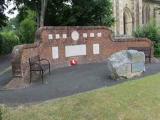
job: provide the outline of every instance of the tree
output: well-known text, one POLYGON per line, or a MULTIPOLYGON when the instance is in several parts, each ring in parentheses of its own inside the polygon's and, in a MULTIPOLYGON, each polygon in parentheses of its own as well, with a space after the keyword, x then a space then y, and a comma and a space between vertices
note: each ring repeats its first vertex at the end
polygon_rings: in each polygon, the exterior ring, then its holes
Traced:
POLYGON ((26 17, 23 21, 22 20, 18 29, 18 35, 20 38, 21 43, 32 43, 34 42, 34 38, 36 30, 36 24, 35 19, 36 13, 34 11, 28 10, 27 11, 27 15, 26 17))
POLYGON ((67 25, 75 26, 80 25, 78 26, 100 25, 110 26, 113 24, 114 20, 114 19, 112 16, 112 4, 110 0, 14 0, 16 4, 18 9, 19 9, 20 13, 25 13, 24 11, 28 8, 37 12, 37 25, 40 26, 46 25, 48 26, 67 25))
POLYGON ((20 42, 18 36, 12 31, 4 31, 0 33, 1 38, 2 37, 0 41, 1 41, 1 46, 2 44, 1 50, 1 54, 9 54, 12 50, 14 46, 20 44, 20 42))
POLYGON ((48 0, 41 0, 41 8, 40 21, 40 27, 43 27, 44 25, 45 14, 47 6, 48 0))
POLYGON ((69 21, 69 25, 82 25, 80 26, 89 25, 100 25, 111 26, 113 24, 114 20, 114 18, 112 16, 112 4, 110 0, 73 0, 71 1, 72 7, 71 16, 69 21))
POLYGON ((68 22, 69 18, 71 15, 71 6, 69 4, 65 4, 69 1, 67 0, 50 0, 48 1, 48 5, 47 7, 45 16, 44 23, 47 26, 62 26, 69 25, 68 22))
POLYGON ((0 3, 0 28, 5 25, 6 25, 7 18, 4 13, 5 8, 7 7, 5 3, 5 0, 1 0, 0 3))
POLYGON ((48 6, 46 11, 45 20, 45 25, 49 25, 56 26, 60 25, 79 26, 83 26, 100 25, 110 26, 113 24, 114 20, 114 19, 112 16, 112 4, 110 0, 72 0, 68 1, 64 0, 49 0, 48 6))
MULTIPOLYGON (((44 26, 44 21, 45 13, 47 6, 48 0, 13 0, 17 7, 20 13, 20 20, 24 19, 23 14, 25 17, 26 13, 26 12, 28 9, 33 10, 37 12, 37 26, 40 27, 44 26)), ((12 1, 12 0, 8 0, 8 1, 12 1)))

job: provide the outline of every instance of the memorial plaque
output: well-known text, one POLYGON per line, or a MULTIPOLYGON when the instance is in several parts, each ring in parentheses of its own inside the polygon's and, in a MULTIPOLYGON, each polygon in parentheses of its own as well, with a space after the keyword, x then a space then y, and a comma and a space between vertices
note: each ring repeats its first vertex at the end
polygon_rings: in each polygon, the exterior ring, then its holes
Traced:
POLYGON ((67 34, 63 34, 63 39, 66 39, 67 38, 67 34))
POLYGON ((102 37, 102 33, 97 33, 97 37, 102 37))
POLYGON ((95 55, 100 53, 99 46, 99 44, 93 44, 93 54, 95 54, 95 55))
POLYGON ((53 35, 51 34, 49 34, 48 37, 49 40, 52 40, 53 39, 53 35))
POLYGON ((65 49, 65 56, 68 57, 79 56, 86 55, 86 45, 75 45, 71 46, 66 46, 65 49))
POLYGON ((52 47, 52 55, 53 59, 58 59, 59 58, 59 54, 58 47, 52 47))
POLYGON ((143 72, 145 69, 145 65, 142 61, 141 63, 133 63, 132 66, 132 73, 139 72, 143 72))
POLYGON ((60 39, 60 34, 56 34, 56 39, 60 39))
POLYGON ((79 40, 79 36, 80 37, 78 32, 77 31, 73 31, 71 34, 71 38, 75 41, 79 40))
POLYGON ((87 33, 83 33, 83 38, 87 38, 88 37, 87 33))
POLYGON ((95 34, 94 33, 90 33, 90 37, 95 37, 95 34))

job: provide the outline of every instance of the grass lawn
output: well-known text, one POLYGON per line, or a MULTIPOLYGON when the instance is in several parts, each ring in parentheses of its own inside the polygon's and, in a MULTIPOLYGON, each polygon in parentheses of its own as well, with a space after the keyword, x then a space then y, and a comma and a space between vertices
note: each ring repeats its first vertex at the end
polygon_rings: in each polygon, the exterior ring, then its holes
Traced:
POLYGON ((14 108, 9 108, 3 107, 2 112, 2 120, 159 120, 160 118, 160 74, 155 75, 151 76, 141 79, 142 80, 131 81, 118 85, 112 87, 99 89, 93 91, 72 96, 63 98, 34 105, 26 106, 21 106, 14 108))

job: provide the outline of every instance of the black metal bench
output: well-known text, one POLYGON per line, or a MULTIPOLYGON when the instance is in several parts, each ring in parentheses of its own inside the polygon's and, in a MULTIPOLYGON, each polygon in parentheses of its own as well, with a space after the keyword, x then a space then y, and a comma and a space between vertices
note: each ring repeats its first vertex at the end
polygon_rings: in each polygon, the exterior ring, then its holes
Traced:
POLYGON ((45 59, 40 59, 40 56, 38 55, 30 58, 29 59, 30 73, 30 84, 31 82, 32 76, 32 72, 40 71, 38 72, 40 72, 41 80, 42 78, 42 83, 45 81, 43 79, 44 73, 48 68, 50 74, 50 64, 49 60, 45 59))
POLYGON ((152 53, 152 49, 149 47, 129 47, 128 50, 135 50, 139 51, 144 52, 145 56, 146 61, 148 58, 149 63, 151 63, 152 53))

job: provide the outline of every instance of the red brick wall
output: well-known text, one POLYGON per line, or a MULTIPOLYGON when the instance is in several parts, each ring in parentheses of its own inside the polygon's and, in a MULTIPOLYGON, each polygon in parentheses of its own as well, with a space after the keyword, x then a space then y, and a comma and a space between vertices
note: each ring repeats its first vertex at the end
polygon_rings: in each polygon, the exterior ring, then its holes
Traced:
MULTIPOLYGON (((152 43, 150 40, 146 39, 125 39, 115 40, 117 41, 112 40, 112 35, 111 31, 107 28, 98 26, 99 27, 45 27, 41 28, 37 31, 36 38, 37 42, 36 45, 22 47, 21 50, 19 61, 21 68, 21 76, 26 79, 29 73, 28 72, 29 68, 28 67, 28 58, 37 54, 38 54, 43 58, 49 59, 51 63, 53 69, 60 67, 68 66, 69 65, 69 61, 73 58, 77 59, 79 64, 83 64, 97 62, 101 62, 106 60, 109 56, 118 51, 128 49, 128 47, 152 47, 152 43), (83 56, 67 57, 65 57, 65 46, 68 45, 80 45, 82 44, 86 44, 87 51, 87 55, 83 56), (59 58, 57 59, 53 59, 52 56, 52 47, 53 47, 56 46, 59 48, 59 58), (93 54, 93 44, 99 44, 100 46, 100 54, 96 55, 93 54), (76 31, 80 34, 79 40, 75 42, 71 37, 71 32, 76 31), (48 37, 49 33, 53 35, 53 39, 49 41, 48 37), (60 39, 55 39, 55 38, 56 33, 60 35, 60 39), (67 38, 66 39, 62 38, 62 34, 67 34, 67 38), (90 37, 89 38, 90 33, 94 33, 96 37, 90 37), (87 33, 88 37, 86 38, 83 37, 83 33, 87 33), (102 35, 101 37, 97 37, 97 33, 101 33, 102 35)), ((17 59, 13 59, 13 64, 16 60, 17 59)))
POLYGON ((14 50, 13 48, 12 57, 12 69, 13 77, 18 77, 23 78, 21 79, 27 82, 29 78, 29 62, 28 60, 30 57, 38 55, 38 49, 39 51, 38 44, 36 43, 34 44, 30 44, 26 45, 25 43, 25 45, 15 46, 14 50))
POLYGON ((93 62, 98 62, 106 60, 107 56, 108 57, 115 52, 122 50, 128 49, 128 47, 148 47, 152 44, 150 40, 146 39, 135 39, 129 40, 131 39, 123 40, 118 40, 118 42, 113 42, 111 37, 112 35, 110 30, 105 27, 45 27, 41 29, 41 43, 40 52, 41 57, 49 59, 54 67, 61 65, 62 66, 66 66, 72 58, 78 59, 79 63, 81 64, 93 62), (86 44, 87 46, 87 55, 85 56, 79 56, 68 58, 65 57, 65 46, 68 45, 79 45, 82 44, 86 44), (60 34, 61 37, 65 32, 69 38, 65 39, 61 38, 57 40, 53 38, 53 40, 51 40, 51 43, 48 39, 48 35, 51 34, 55 37, 54 35, 56 34, 60 34), (52 50, 51 50, 53 46, 58 46, 59 48, 59 59, 55 60, 52 59, 52 50), (76 31, 75 30, 80 34, 80 38, 79 39, 76 43, 72 40, 71 35, 72 31, 76 31), (96 37, 90 38, 92 37, 85 38, 84 39, 82 35, 83 33, 87 33, 88 35, 91 33, 95 33, 95 37, 97 33, 102 33, 102 37, 96 37), (100 54, 98 55, 93 55, 93 44, 97 44, 96 43, 100 44, 100 54))

